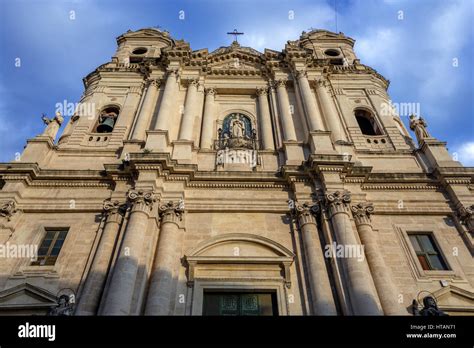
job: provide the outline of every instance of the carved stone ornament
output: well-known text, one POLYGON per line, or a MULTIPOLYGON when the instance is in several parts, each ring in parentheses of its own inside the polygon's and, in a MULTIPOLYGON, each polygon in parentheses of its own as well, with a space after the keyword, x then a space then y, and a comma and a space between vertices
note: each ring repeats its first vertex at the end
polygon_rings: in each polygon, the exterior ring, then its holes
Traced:
POLYGON ((459 207, 458 215, 461 221, 468 229, 471 233, 474 233, 474 204, 471 205, 467 207, 463 206, 459 207))
POLYGON ((351 196, 350 192, 346 190, 336 191, 335 192, 326 194, 326 202, 329 208, 332 216, 333 214, 343 212, 347 214, 349 210, 348 206, 351 201, 351 196))
POLYGON ((116 200, 114 201, 109 200, 105 200, 103 204, 103 213, 105 217, 111 217, 118 214, 123 215, 128 205, 124 204, 123 204, 116 200))
POLYGON ((159 213, 163 223, 169 222, 173 222, 177 223, 177 222, 182 220, 182 215, 184 212, 184 202, 183 200, 179 200, 178 202, 169 201, 166 203, 159 206, 159 213))
POLYGON ((305 70, 299 70, 301 71, 297 71, 296 74, 297 79, 306 78, 307 78, 307 71, 305 70))
POLYGON ((206 96, 214 96, 216 94, 216 90, 213 88, 209 88, 205 89, 205 92, 206 96))
POLYGON ((315 215, 320 211, 320 207, 318 203, 311 204, 307 202, 300 204, 299 202, 295 201, 294 203, 293 201, 294 208, 292 212, 293 215, 297 217, 300 225, 300 227, 308 223, 316 223, 315 215))
POLYGON ((16 211, 16 205, 14 201, 12 200, 8 201, 5 201, 1 203, 0 204, 0 216, 3 217, 5 217, 9 222, 11 219, 11 218, 16 211))
POLYGON ((281 87, 285 88, 286 86, 287 80, 285 79, 280 79, 276 81, 275 82, 275 86, 279 88, 280 87, 281 87))
POLYGON ((355 205, 352 205, 351 208, 352 214, 353 212, 354 219, 357 225, 367 224, 371 225, 370 216, 374 211, 374 208, 372 203, 364 202, 362 202, 355 205))
POLYGON ((148 79, 149 86, 152 86, 156 88, 159 88, 161 84, 161 80, 157 79, 150 79, 149 81, 148 79))
POLYGON ((262 87, 258 88, 257 87, 256 92, 257 96, 266 96, 268 93, 268 88, 262 87))
POLYGON ((139 210, 146 211, 151 210, 153 203, 157 200, 153 191, 132 190, 128 192, 128 199, 132 206, 133 211, 139 210))

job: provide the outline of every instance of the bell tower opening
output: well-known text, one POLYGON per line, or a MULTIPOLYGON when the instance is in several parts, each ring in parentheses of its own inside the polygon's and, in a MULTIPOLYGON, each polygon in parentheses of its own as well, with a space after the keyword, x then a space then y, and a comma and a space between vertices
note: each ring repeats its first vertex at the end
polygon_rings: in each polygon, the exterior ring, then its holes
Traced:
POLYGON ((114 106, 110 106, 103 109, 99 116, 98 123, 95 129, 96 134, 97 133, 111 133, 113 130, 120 111, 118 107, 114 106))

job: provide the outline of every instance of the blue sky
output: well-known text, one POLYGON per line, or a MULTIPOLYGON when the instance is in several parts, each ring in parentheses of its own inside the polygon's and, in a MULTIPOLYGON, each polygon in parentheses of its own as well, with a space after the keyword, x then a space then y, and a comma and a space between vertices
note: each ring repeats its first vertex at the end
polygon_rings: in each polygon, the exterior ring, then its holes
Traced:
POLYGON ((0 0, 0 162, 11 161, 23 148, 27 139, 41 133, 44 127, 40 118, 42 112, 53 115, 56 103, 77 102, 83 91, 82 78, 101 64, 109 61, 116 48, 115 38, 129 29, 135 30, 146 27, 159 26, 169 31, 173 37, 190 42, 192 49, 207 48, 211 50, 231 43, 232 38, 225 34, 235 28, 246 33, 238 39, 242 44, 262 51, 266 48, 281 50, 287 40, 297 39, 303 30, 314 28, 341 31, 356 40, 355 49, 362 63, 371 66, 391 81, 389 93, 394 103, 419 103, 422 115, 427 120, 431 134, 448 143, 449 152, 456 153, 461 163, 474 166, 474 66, 474 2, 470 0, 315 0, 267 1, 245 0, 215 0, 201 1, 89 0, 64 1, 60 0, 0 0))

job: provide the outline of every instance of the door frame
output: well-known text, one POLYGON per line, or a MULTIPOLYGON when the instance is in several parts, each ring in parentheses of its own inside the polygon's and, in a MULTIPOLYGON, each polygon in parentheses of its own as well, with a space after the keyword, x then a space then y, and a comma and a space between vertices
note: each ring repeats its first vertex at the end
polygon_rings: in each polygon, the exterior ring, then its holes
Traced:
POLYGON ((258 282, 250 281, 246 282, 224 281, 220 281, 202 280, 196 279, 193 287, 192 306, 191 315, 202 316, 203 312, 204 296, 204 291, 208 290, 219 291, 233 291, 237 292, 241 291, 268 292, 275 292, 278 311, 279 316, 289 314, 286 288, 283 282, 258 282))

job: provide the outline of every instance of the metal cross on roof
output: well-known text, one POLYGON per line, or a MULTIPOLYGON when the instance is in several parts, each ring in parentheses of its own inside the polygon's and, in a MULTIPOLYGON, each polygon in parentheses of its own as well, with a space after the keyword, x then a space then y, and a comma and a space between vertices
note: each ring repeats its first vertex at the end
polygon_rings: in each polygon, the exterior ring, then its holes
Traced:
POLYGON ((242 35, 245 33, 241 32, 238 32, 237 29, 233 29, 235 30, 233 32, 229 32, 226 34, 230 35, 234 35, 234 41, 237 42, 238 42, 237 37, 238 35, 242 35))

